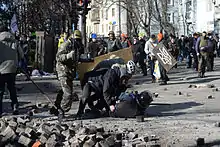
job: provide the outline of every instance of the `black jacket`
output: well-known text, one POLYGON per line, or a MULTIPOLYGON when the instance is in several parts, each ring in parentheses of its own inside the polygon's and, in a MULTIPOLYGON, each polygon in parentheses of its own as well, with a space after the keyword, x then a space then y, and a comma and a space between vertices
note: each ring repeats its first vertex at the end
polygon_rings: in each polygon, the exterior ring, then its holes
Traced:
MULTIPOLYGON (((95 42, 90 42, 88 46, 88 50, 91 54, 91 55, 93 58, 98 56, 98 53, 102 50, 103 50, 104 47, 98 42, 97 41, 95 42)), ((103 54, 102 52, 100 55, 103 54)))
POLYGON ((144 47, 141 41, 138 41, 137 43, 133 45, 132 49, 134 62, 136 63, 140 60, 144 60, 146 57, 146 55, 144 51, 144 47))
POLYGON ((119 89, 120 89, 120 77, 121 73, 119 67, 114 67, 113 69, 109 69, 104 75, 100 75, 95 77, 89 77, 88 81, 95 90, 95 91, 101 93, 99 94, 103 94, 104 98, 109 106, 112 102, 112 98, 119 95, 121 93, 119 89))

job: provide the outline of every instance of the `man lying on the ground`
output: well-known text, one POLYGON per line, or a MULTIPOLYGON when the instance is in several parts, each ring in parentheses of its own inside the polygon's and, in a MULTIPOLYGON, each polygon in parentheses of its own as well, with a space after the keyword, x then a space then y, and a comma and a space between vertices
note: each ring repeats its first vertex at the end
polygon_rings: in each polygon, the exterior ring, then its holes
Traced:
POLYGON ((139 115, 143 115, 145 114, 145 110, 149 107, 149 105, 153 100, 152 96, 148 91, 144 91, 139 94, 137 93, 123 93, 119 96, 118 100, 115 105, 111 105, 110 108, 111 112, 111 116, 116 117, 131 118, 139 115))
POLYGON ((121 92, 125 91, 127 82, 135 72, 135 65, 133 61, 129 61, 127 65, 113 65, 104 75, 100 75, 95 77, 88 78, 88 81, 83 88, 83 95, 80 101, 79 108, 77 113, 77 117, 80 118, 84 114, 84 110, 86 105, 87 104, 92 111, 97 112, 104 109, 105 108, 106 113, 109 114, 110 112, 110 105, 115 105, 116 101, 115 97, 118 97, 121 93, 121 92), (94 105, 94 101, 98 101, 96 105, 94 105))

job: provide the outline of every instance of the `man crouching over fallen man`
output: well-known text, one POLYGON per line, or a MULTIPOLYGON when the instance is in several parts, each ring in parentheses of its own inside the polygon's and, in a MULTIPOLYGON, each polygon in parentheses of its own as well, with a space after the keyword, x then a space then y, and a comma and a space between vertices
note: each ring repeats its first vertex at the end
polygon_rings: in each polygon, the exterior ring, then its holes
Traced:
POLYGON ((87 114, 92 114, 96 117, 110 116, 117 117, 134 117, 137 115, 143 115, 146 109, 152 101, 152 96, 147 92, 143 92, 139 94, 137 93, 125 93, 127 86, 128 81, 132 76, 135 72, 135 66, 134 62, 130 60, 125 64, 114 64, 103 74, 98 74, 95 76, 87 77, 88 81, 84 83, 83 90, 83 96, 81 97, 77 114, 77 119, 86 118, 87 114), (90 109, 86 114, 84 110, 87 104, 90 109))

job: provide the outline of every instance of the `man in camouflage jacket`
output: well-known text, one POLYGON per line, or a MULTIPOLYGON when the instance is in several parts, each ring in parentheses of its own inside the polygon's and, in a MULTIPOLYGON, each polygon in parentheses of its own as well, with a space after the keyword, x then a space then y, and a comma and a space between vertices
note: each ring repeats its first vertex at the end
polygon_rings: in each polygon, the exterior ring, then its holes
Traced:
POLYGON ((74 77, 76 70, 77 63, 79 59, 80 54, 84 53, 83 52, 83 46, 81 43, 81 33, 77 30, 75 30, 73 38, 75 39, 70 39, 66 42, 62 44, 58 51, 56 55, 56 62, 57 60, 56 67, 58 77, 60 81, 63 93, 63 94, 62 98, 58 98, 55 103, 59 110, 60 108, 64 114, 65 111, 66 112, 68 112, 71 108, 72 102, 77 99, 78 99, 78 97, 76 93, 73 93, 73 83, 74 77))

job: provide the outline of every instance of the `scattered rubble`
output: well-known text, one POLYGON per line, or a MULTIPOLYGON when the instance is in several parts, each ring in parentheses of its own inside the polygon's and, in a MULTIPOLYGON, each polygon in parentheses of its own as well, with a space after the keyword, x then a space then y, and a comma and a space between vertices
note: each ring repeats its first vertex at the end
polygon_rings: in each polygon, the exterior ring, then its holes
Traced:
POLYGON ((220 122, 216 122, 215 125, 215 127, 220 127, 220 122))
POLYGON ((159 95, 159 93, 153 93, 153 97, 157 98, 159 95))
POLYGON ((188 89, 189 88, 215 88, 215 85, 213 84, 198 84, 196 85, 189 85, 188 89))
POLYGON ((212 89, 213 92, 218 92, 220 90, 217 88, 212 89))
POLYGON ((214 99, 214 96, 210 95, 206 98, 210 99, 214 99))
MULTIPOLYGON (((79 146, 88 147, 111 147, 133 146, 137 147, 156 146, 161 146, 159 138, 155 136, 150 136, 146 135, 141 137, 137 134, 131 129, 125 129, 121 130, 117 128, 115 131, 111 130, 105 131, 102 126, 83 126, 82 122, 77 124, 76 122, 71 124, 51 124, 40 121, 34 120, 27 116, 25 117, 19 117, 15 118, 15 117, 7 119, 0 119, 0 146, 8 146, 6 145, 19 146, 36 147, 43 146, 48 147, 52 146, 67 147, 71 147, 71 146, 75 147, 79 146)), ((145 117, 139 115, 137 118, 138 121, 143 122, 145 117)))

